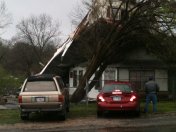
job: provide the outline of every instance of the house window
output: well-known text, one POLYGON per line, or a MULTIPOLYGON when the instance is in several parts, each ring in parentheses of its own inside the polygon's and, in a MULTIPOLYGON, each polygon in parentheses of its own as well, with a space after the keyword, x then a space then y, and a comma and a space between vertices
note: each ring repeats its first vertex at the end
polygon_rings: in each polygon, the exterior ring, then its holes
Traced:
POLYGON ((73 78, 73 72, 70 72, 70 78, 73 78))
MULTIPOLYGON (((72 74, 73 82, 73 87, 77 87, 79 83, 80 82, 82 77, 83 77, 83 70, 75 70, 72 72, 73 76, 72 74)), ((70 74, 70 76, 71 76, 71 75, 70 74)))
MULTIPOLYGON (((95 88, 96 90, 100 90, 102 86, 102 77, 98 78, 100 79, 94 80, 95 82, 95 88)), ((96 71, 95 75, 95 77, 97 73, 96 71)))
POLYGON ((73 87, 77 87, 77 71, 75 69, 73 72, 73 87))
POLYGON ((115 81, 115 76, 116 74, 115 69, 109 68, 107 68, 104 72, 104 77, 105 83, 111 81, 115 81))
POLYGON ((130 75, 129 79, 130 77, 130 83, 131 81, 134 85, 137 91, 140 91, 144 90, 144 85, 146 81, 148 81, 149 76, 154 76, 154 71, 152 70, 130 70, 129 77, 130 75))

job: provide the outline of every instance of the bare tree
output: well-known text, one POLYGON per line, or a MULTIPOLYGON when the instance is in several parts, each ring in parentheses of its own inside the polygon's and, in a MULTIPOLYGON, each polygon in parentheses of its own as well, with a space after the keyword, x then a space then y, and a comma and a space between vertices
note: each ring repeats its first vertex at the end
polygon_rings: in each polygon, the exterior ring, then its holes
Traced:
POLYGON ((32 16, 26 19, 23 19, 17 26, 17 28, 19 32, 19 37, 23 39, 28 43, 33 46, 33 48, 37 57, 38 61, 42 63, 45 63, 44 59, 43 61, 44 52, 48 45, 52 43, 57 39, 59 38, 60 31, 59 30, 59 23, 54 23, 54 22, 51 17, 45 14, 42 14, 38 16, 32 16))
POLYGON ((107 4, 107 1, 105 0, 106 1, 101 1, 101 2, 98 0, 82 0, 82 1, 81 5, 77 5, 72 11, 71 13, 70 11, 71 21, 74 26, 78 26, 82 20, 83 20, 87 13, 91 11, 91 17, 93 20, 103 17, 104 13, 100 10, 107 4))
POLYGON ((11 24, 11 18, 12 20, 10 13, 8 13, 6 7, 5 2, 1 2, 0 5, 0 31, 2 34, 2 30, 10 24, 11 24))
POLYGON ((71 22, 73 25, 74 26, 80 25, 79 24, 83 18, 84 18, 86 13, 85 14, 85 10, 80 7, 83 7, 78 5, 76 8, 75 6, 72 12, 71 11, 69 15, 71 16, 71 22))
MULTIPOLYGON (((99 69, 96 78, 100 77, 102 72, 108 64, 116 63, 124 61, 127 54, 131 51, 137 47, 142 46, 148 47, 149 51, 157 56, 157 52, 150 49, 157 49, 155 50, 161 49, 164 51, 165 46, 163 46, 163 40, 169 36, 167 35, 172 35, 174 38, 173 30, 176 25, 175 17, 176 11, 174 7, 173 9, 174 2, 172 3, 168 0, 139 0, 138 2, 134 2, 134 0, 115 0, 119 2, 119 4, 115 6, 117 7, 114 13, 112 1, 110 0, 108 2, 112 15, 112 20, 108 21, 104 19, 97 18, 94 23, 87 28, 81 32, 81 34, 77 39, 82 42, 87 43, 86 45, 83 44, 81 49, 86 49, 87 51, 91 51, 87 57, 88 62, 88 66, 86 72, 81 80, 79 85, 77 89, 70 99, 74 102, 79 102, 85 95, 85 90, 86 80, 89 80, 95 72, 99 69), (120 19, 116 20, 116 16, 120 14, 121 15, 120 19), (90 34, 94 33, 94 34, 90 39, 90 34), (97 40, 95 36, 100 36, 97 40), (121 10, 123 8, 123 14, 122 14, 121 10), (106 31, 103 29, 107 29, 106 31)), ((166 55, 164 53, 162 57, 166 55)), ((95 8, 96 10, 100 11, 95 8)))
POLYGON ((0 43, 0 64, 2 64, 6 56, 9 49, 9 45, 6 45, 1 42, 0 43))

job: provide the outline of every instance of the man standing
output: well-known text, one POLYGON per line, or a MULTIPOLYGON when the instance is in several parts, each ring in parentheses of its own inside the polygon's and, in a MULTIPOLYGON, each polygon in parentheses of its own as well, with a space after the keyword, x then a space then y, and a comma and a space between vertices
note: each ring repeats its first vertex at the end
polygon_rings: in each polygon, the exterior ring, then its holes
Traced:
POLYGON ((153 77, 151 77, 153 76, 149 77, 149 81, 145 83, 145 87, 146 97, 146 102, 144 112, 146 112, 147 114, 148 110, 148 106, 151 101, 152 101, 153 105, 153 112, 157 112, 157 92, 159 92, 159 87, 157 83, 155 82, 153 77))

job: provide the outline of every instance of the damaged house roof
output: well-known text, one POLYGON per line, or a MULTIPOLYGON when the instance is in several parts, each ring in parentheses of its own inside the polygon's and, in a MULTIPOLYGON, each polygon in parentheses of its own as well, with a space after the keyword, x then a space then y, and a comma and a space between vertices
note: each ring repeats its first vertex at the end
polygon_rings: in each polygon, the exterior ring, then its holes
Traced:
MULTIPOLYGON (((106 37, 108 32, 109 32, 113 25, 111 21, 110 20, 101 18, 93 23, 90 23, 89 18, 90 20, 90 17, 91 11, 89 11, 77 28, 73 35, 68 38, 57 50, 53 56, 48 62, 45 66, 40 73, 40 74, 47 73, 57 74, 61 76, 65 82, 66 83, 68 83, 69 73, 69 68, 72 67, 77 66, 83 63, 85 65, 88 60, 88 58, 92 57, 93 54, 96 54, 94 49, 98 48, 97 47, 98 39, 101 40, 106 37)), ((115 63, 123 61, 122 63, 125 64, 127 63, 129 66, 135 64, 133 63, 138 64, 141 66, 142 63, 145 64, 140 60, 136 60, 136 62, 132 59, 131 63, 128 56, 131 51, 137 48, 136 46, 140 47, 145 45, 141 45, 141 39, 143 39, 142 37, 138 35, 139 37, 138 39, 134 39, 134 34, 130 35, 131 39, 127 40, 124 38, 125 43, 129 43, 124 47, 119 47, 111 49, 116 53, 109 57, 110 59, 107 64, 115 64, 115 63), (138 61, 142 62, 141 65, 140 63, 136 63, 138 61), (119 48, 123 48, 122 50, 119 48), (118 51, 118 55, 116 55, 117 53, 118 51)), ((157 66, 155 65, 161 66, 161 60, 160 62, 156 59, 154 59, 151 66, 157 66)))
POLYGON ((53 56, 48 62, 45 66, 40 73, 40 74, 47 73, 52 73, 57 74, 63 77, 67 72, 68 74, 68 68, 72 66, 78 65, 78 64, 86 62, 88 60, 83 56, 81 55, 79 50, 80 48, 80 43, 78 43, 76 38, 77 38, 82 31, 83 30, 88 26, 89 22, 88 20, 90 12, 88 12, 88 13, 84 18, 80 24, 78 26, 76 30, 71 37, 70 35, 69 37, 57 50, 54 54, 53 56))

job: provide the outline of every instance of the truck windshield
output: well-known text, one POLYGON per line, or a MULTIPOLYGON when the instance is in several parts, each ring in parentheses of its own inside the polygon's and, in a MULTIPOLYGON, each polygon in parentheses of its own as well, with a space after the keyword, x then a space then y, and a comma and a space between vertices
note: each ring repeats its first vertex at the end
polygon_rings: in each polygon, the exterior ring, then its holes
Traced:
POLYGON ((55 85, 54 81, 33 81, 31 82, 27 82, 25 88, 24 87, 24 92, 33 92, 48 91, 57 91, 56 85, 55 85))

